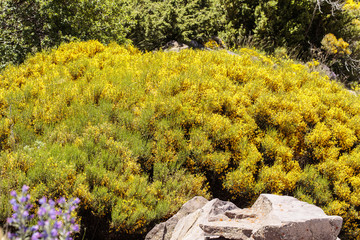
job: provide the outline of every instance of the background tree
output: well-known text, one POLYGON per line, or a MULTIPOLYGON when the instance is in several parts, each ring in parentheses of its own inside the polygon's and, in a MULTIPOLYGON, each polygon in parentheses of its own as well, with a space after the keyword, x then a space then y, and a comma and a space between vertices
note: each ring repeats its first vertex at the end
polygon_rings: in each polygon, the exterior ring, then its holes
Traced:
POLYGON ((241 0, 233 1, 221 0, 226 12, 226 30, 218 34, 231 46, 238 46, 250 39, 251 44, 272 54, 277 48, 285 48, 294 53, 294 57, 303 61, 308 61, 314 58, 318 59, 324 64, 329 66, 339 77, 347 82, 357 81, 359 77, 359 68, 358 39, 360 35, 359 12, 359 1, 303 0, 298 1, 278 0, 267 1, 261 0, 253 1, 241 0), (349 51, 341 54, 327 51, 328 47, 322 45, 327 41, 322 41, 327 34, 332 34, 338 39, 342 39, 349 51))
POLYGON ((38 50, 40 46, 41 41, 39 41, 43 35, 42 27, 40 27, 42 21, 39 10, 39 5, 32 1, 21 1, 17 0, 13 1, 5 0, 0 3, 1 10, 0 15, 1 28, 0 35, 0 52, 1 56, 0 63, 0 67, 4 67, 7 63, 17 63, 23 60, 29 52, 38 50))
POLYGON ((17 0, 5 0, 0 3, 0 18, 1 22, 0 41, 0 51, 1 55, 0 64, 1 68, 10 63, 16 64, 22 62, 28 54, 34 53, 49 48, 56 46, 63 42, 74 40, 85 40, 96 39, 104 43, 115 41, 119 43, 124 43, 127 30, 125 26, 130 26, 131 22, 125 5, 126 1, 122 0, 111 1, 109 0, 98 1, 90 0, 31 0, 27 1, 17 0))
POLYGON ((224 13, 219 2, 212 0, 194 0, 190 1, 182 0, 177 1, 175 0, 162 1, 156 0, 142 0, 133 3, 131 9, 134 9, 133 14, 136 24, 128 36, 133 41, 135 45, 143 49, 152 50, 161 46, 171 40, 175 40, 187 43, 194 40, 204 43, 211 37, 216 35, 220 30, 224 29, 225 22, 224 13))

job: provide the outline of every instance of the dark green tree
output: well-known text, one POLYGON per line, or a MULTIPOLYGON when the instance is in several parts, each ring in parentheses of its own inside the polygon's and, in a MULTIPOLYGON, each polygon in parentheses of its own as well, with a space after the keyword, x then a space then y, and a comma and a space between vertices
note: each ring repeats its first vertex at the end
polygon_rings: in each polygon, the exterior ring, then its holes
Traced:
POLYGON ((1 24, 0 39, 0 52, 1 56, 0 63, 1 68, 10 63, 16 64, 22 62, 28 54, 29 54, 59 45, 61 42, 75 40, 85 40, 96 39, 104 43, 115 41, 119 43, 124 43, 127 30, 126 26, 131 26, 130 14, 126 8, 128 6, 125 0, 118 0, 114 1, 108 0, 99 1, 89 0, 30 0, 26 1, 20 0, 3 0, 0 4, 0 20, 1 24))
POLYGON ((160 47, 170 40, 175 40, 186 43, 195 40, 204 43, 209 38, 216 35, 219 31, 224 29, 225 22, 224 13, 220 3, 214 0, 194 0, 190 1, 184 0, 169 0, 165 1, 153 0, 141 0, 133 3, 132 8, 136 24, 128 36, 137 46, 143 49, 150 50, 160 47))

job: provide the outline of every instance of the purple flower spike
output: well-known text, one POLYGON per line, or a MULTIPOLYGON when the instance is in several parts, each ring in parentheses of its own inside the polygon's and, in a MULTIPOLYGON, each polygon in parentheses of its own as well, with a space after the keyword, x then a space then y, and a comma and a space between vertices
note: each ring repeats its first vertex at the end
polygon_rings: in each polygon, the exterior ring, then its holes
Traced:
POLYGON ((29 186, 25 185, 23 185, 22 189, 22 193, 25 193, 29 190, 29 186))
MULTIPOLYGON (((71 217, 70 214, 65 214, 64 217, 65 220, 69 222, 70 221, 71 221, 71 217)), ((72 223, 73 222, 71 222, 71 223, 72 223)))
POLYGON ((60 229, 63 225, 64 224, 60 221, 56 221, 53 226, 54 226, 55 229, 60 229))
POLYGON ((49 204, 52 208, 53 207, 55 206, 55 202, 51 199, 49 200, 49 204))
POLYGON ((20 202, 22 203, 26 203, 28 201, 27 197, 24 197, 24 196, 20 198, 20 202))
POLYGON ((80 199, 79 198, 75 198, 73 202, 75 204, 79 204, 80 203, 80 199))
POLYGON ((72 229, 74 232, 78 232, 79 230, 79 225, 75 224, 76 225, 73 225, 72 229))
POLYGON ((38 225, 42 227, 45 226, 45 221, 41 220, 39 222, 38 220, 38 225))
POLYGON ((24 211, 22 215, 24 218, 28 217, 29 216, 29 212, 28 211, 24 211))
POLYGON ((17 234, 10 233, 10 232, 7 234, 9 239, 11 239, 17 236, 15 235, 17 234))
POLYGON ((46 203, 47 201, 46 197, 42 197, 39 201, 40 204, 42 205, 46 203))
POLYGON ((30 220, 35 216, 30 214, 33 206, 30 203, 30 195, 26 193, 29 191, 29 186, 23 185, 21 194, 18 194, 14 191, 11 192, 11 196, 15 197, 10 202, 14 211, 11 218, 6 219, 8 223, 12 228, 18 231, 8 237, 13 240, 16 239, 40 240, 44 239, 53 240, 61 239, 72 240, 71 236, 73 232, 77 232, 81 229, 76 223, 75 218, 71 217, 73 211, 77 208, 80 202, 79 198, 73 199, 68 202, 63 197, 59 198, 56 202, 51 199, 48 200, 46 197, 42 197, 38 202, 40 206, 37 211, 38 219, 37 225, 29 226, 30 220))
POLYGON ((38 210, 38 215, 41 217, 45 215, 46 213, 46 209, 44 207, 40 207, 38 210))
POLYGON ((46 233, 48 232, 43 232, 42 235, 43 238, 46 239, 48 238, 46 237, 50 236, 46 233))
POLYGON ((70 211, 73 211, 78 207, 75 205, 70 207, 70 211))
POLYGON ((11 206, 12 205, 18 204, 17 203, 16 199, 11 199, 10 202, 11 206))
POLYGON ((35 225, 31 227, 31 231, 33 231, 34 232, 39 230, 39 226, 37 225, 35 225))
POLYGON ((17 198, 17 194, 16 191, 12 190, 14 191, 11 191, 10 195, 15 198, 16 196, 17 198))
POLYGON ((58 201, 59 204, 65 204, 66 202, 65 198, 63 197, 61 197, 58 201))
POLYGON ((55 209, 51 209, 49 212, 49 215, 51 219, 55 220, 57 215, 57 211, 55 209))
POLYGON ((12 208, 15 212, 18 211, 19 207, 20 206, 16 203, 12 205, 12 208))
POLYGON ((38 232, 36 232, 32 235, 31 240, 37 240, 41 238, 43 236, 38 232))
POLYGON ((56 229, 52 229, 51 232, 51 236, 53 237, 57 237, 58 235, 58 233, 56 229))
POLYGON ((27 204, 25 207, 25 209, 29 210, 34 206, 31 204, 27 204))

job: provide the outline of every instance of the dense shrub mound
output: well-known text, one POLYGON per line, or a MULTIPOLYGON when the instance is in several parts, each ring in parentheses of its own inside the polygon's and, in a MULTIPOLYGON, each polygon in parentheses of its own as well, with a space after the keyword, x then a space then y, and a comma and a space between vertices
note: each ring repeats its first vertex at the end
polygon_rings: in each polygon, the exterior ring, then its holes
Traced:
POLYGON ((64 196, 81 198, 79 214, 83 225, 88 228, 88 234, 106 230, 109 238, 144 233, 154 223, 170 216, 186 201, 195 195, 218 196, 222 192, 224 197, 233 198, 244 204, 251 204, 262 192, 292 195, 322 207, 327 213, 344 216, 343 238, 353 239, 359 236, 360 182, 360 100, 341 86, 313 69, 316 63, 298 64, 290 60, 268 57, 249 49, 240 49, 238 55, 231 55, 224 51, 183 51, 179 53, 152 52, 142 53, 131 46, 103 45, 95 41, 63 45, 48 53, 39 53, 18 67, 8 67, 0 74, 0 132, 1 146, 0 169, 0 218, 3 222, 10 213, 9 192, 27 183, 34 201, 43 195, 53 198, 64 196))

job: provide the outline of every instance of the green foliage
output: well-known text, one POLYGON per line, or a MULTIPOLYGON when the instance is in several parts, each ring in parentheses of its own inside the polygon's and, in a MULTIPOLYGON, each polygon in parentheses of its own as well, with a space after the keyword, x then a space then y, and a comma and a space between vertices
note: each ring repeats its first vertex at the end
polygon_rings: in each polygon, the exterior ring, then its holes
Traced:
POLYGON ((269 1, 233 1, 221 0, 222 4, 225 6, 228 26, 226 31, 222 33, 223 37, 230 45, 234 44, 236 45, 241 44, 243 39, 252 36, 252 40, 259 48, 264 49, 269 52, 273 52, 280 47, 285 47, 293 50, 294 48, 301 58, 305 59, 309 56, 311 48, 321 48, 321 41, 326 34, 330 33, 344 37, 349 35, 348 29, 343 27, 348 25, 351 21, 347 13, 339 8, 334 8, 334 6, 327 1, 306 0, 296 1, 277 0, 269 1), (235 33, 237 36, 230 35, 235 33))
POLYGON ((347 83, 352 82, 357 82, 359 77, 359 21, 359 2, 351 0, 341 1, 308 0, 294 1, 278 0, 268 1, 234 1, 220 0, 225 8, 226 21, 225 30, 218 33, 229 46, 252 45, 271 53, 275 52, 280 48, 284 48, 288 49, 291 55, 304 61, 310 60, 314 58, 326 65, 337 74, 338 78, 347 83), (340 42, 348 45, 346 50, 347 54, 338 54, 327 50, 328 46, 324 45, 324 39, 330 34, 337 37, 340 42))
POLYGON ((321 42, 322 51, 320 51, 316 54, 319 59, 324 62, 339 75, 340 78, 346 81, 346 83, 357 83, 358 81, 360 68, 359 61, 360 52, 359 51, 360 30, 359 26, 360 12, 360 4, 358 1, 346 0, 342 8, 342 17, 345 19, 342 30, 335 33, 334 29, 335 36, 331 31, 326 34, 321 42))
MULTIPOLYGON (((324 75, 313 71, 312 64, 302 65, 286 58, 267 57, 251 49, 240 49, 237 56, 223 51, 184 51, 177 53, 154 52, 142 53, 134 47, 112 44, 105 46, 96 41, 63 44, 57 49, 37 54, 18 67, 8 66, 0 75, 1 150, 0 163, 0 222, 9 216, 8 193, 26 184, 31 187, 30 192, 35 199, 45 195, 55 199, 61 196, 81 198, 79 213, 85 228, 92 229, 98 220, 101 224, 101 233, 112 231, 108 237, 129 236, 121 234, 144 234, 152 224, 170 216, 185 202, 195 195, 209 197, 217 191, 228 191, 230 197, 250 205, 261 192, 293 195, 303 200, 319 205, 329 214, 337 214, 344 218, 343 237, 354 240, 358 235, 358 209, 360 205, 359 174, 360 103, 358 98, 324 75)), ((97 234, 89 230, 88 234, 97 234)))
POLYGON ((330 202, 334 201, 331 191, 328 180, 321 175, 317 168, 312 165, 307 165, 299 178, 298 185, 295 195, 298 199, 317 205, 325 205, 330 202))
POLYGON ((190 1, 182 0, 170 0, 166 1, 152 0, 143 0, 139 1, 135 1, 131 4, 132 14, 137 24, 133 26, 128 37, 132 40, 134 44, 142 49, 151 50, 158 48, 171 40, 175 40, 186 43, 195 40, 204 43, 212 36, 216 36, 218 31, 223 28, 222 26, 225 22, 221 6, 216 0, 194 0, 190 1))
POLYGON ((130 19, 127 8, 125 6, 125 0, 118 0, 114 1, 106 0, 99 1, 87 0, 76 0, 72 1, 64 0, 32 0, 28 1, 12 0, 3 0, 0 4, 0 18, 1 26, 0 37, 0 69, 10 63, 17 64, 23 62, 26 56, 48 48, 60 45, 60 43, 75 40, 87 40, 96 39, 104 43, 115 41, 119 43, 124 43, 127 29, 124 24, 131 25, 130 19))

